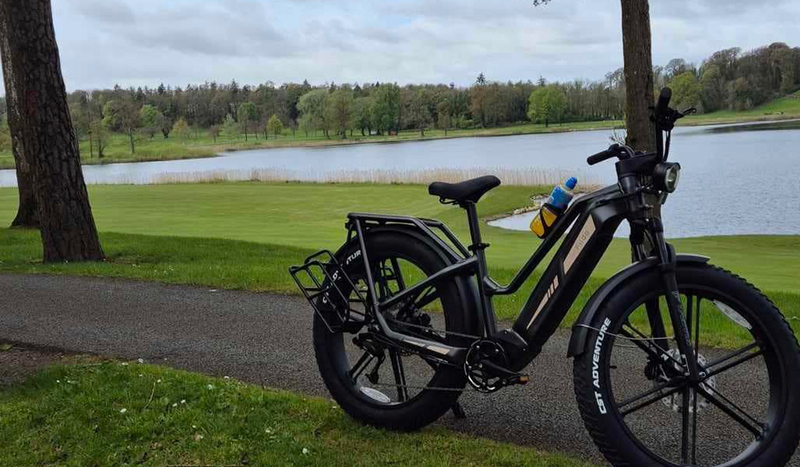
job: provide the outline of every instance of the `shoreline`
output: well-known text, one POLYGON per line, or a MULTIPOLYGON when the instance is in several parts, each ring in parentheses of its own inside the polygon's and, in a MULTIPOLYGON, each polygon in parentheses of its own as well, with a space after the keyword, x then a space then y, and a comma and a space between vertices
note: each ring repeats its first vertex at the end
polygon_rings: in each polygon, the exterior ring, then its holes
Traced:
MULTIPOLYGON (((562 126, 552 126, 547 128, 531 125, 522 125, 488 129, 466 130, 454 130, 454 134, 421 137, 417 135, 411 136, 405 135, 375 139, 367 137, 345 140, 278 140, 276 144, 257 144, 244 147, 240 144, 221 144, 188 146, 186 150, 195 152, 176 156, 156 157, 141 157, 82 160, 82 165, 97 165, 126 164, 212 158, 242 151, 280 149, 308 149, 336 147, 367 144, 394 144, 468 138, 486 138, 578 132, 622 129, 622 121, 597 121, 586 127, 562 126), (507 128, 520 130, 503 131, 507 128), (204 146, 209 149, 204 153, 204 146), (526 126, 533 127, 526 130, 526 126)), ((704 120, 700 116, 680 123, 675 127, 721 126, 730 125, 765 124, 792 121, 800 121, 800 115, 765 115, 742 120, 736 117, 704 120)), ((4 161, 0 163, 0 170, 14 170, 13 158, 10 163, 4 161)), ((572 126, 584 122, 571 122, 572 126)))

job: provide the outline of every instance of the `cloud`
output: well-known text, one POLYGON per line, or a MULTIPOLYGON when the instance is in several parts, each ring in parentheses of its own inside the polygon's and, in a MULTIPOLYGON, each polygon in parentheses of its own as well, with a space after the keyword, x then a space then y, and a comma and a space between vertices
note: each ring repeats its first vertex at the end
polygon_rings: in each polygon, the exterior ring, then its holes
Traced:
MULTIPOLYGON (((622 66, 622 53, 619 0, 554 0, 545 6, 533 7, 529 0, 490 2, 483 0, 358 0, 170 0, 74 0, 52 2, 66 83, 69 89, 143 85, 156 86, 161 82, 176 85, 214 80, 247 83, 301 81, 305 78, 314 83, 384 81, 470 84, 480 72, 497 81, 535 80, 541 75, 549 80, 602 79, 605 74, 622 66)), ((696 63, 719 49, 738 46, 745 50, 778 41, 800 46, 800 30, 795 24, 800 12, 800 1, 776 0, 766 5, 748 0, 678 0, 651 2, 654 63, 663 65, 676 56, 696 63)))
POLYGON ((127 4, 120 0, 82 0, 75 3, 75 8, 89 19, 97 21, 101 23, 122 24, 129 24, 135 21, 135 15, 133 9, 127 4))

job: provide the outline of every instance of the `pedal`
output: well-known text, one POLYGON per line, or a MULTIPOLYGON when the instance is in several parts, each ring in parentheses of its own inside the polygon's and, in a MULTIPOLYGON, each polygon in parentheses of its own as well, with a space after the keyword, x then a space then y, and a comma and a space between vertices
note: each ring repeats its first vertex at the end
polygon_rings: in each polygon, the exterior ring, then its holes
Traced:
POLYGON ((529 382, 530 378, 528 375, 518 374, 518 375, 507 378, 504 381, 504 385, 508 386, 513 385, 525 385, 529 382))

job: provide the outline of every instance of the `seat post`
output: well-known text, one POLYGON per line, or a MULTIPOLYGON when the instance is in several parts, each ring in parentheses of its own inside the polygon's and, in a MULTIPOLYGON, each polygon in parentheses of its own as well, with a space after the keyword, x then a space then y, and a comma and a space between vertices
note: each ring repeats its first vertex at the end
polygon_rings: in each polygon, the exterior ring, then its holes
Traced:
POLYGON ((471 239, 473 252, 476 253, 478 249, 482 250, 482 238, 480 230, 479 221, 476 206, 473 202, 466 201, 459 204, 466 210, 471 239))
POLYGON ((467 214, 472 244, 468 248, 477 259, 478 269, 477 284, 482 310, 481 315, 485 333, 487 337, 493 337, 498 331, 491 298, 487 293, 485 287, 485 282, 488 277, 488 268, 485 253, 485 249, 490 245, 483 243, 481 235, 477 210, 476 203, 469 201, 463 201, 459 205, 466 210, 467 214))

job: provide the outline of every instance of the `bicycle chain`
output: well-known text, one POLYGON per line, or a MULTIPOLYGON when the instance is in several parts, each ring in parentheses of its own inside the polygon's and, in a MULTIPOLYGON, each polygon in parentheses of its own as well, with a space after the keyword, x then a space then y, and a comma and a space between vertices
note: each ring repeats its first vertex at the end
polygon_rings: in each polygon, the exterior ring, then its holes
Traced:
MULTIPOLYGON (((370 384, 377 386, 411 389, 430 390, 449 392, 462 392, 466 390, 470 390, 480 392, 475 388, 470 385, 467 385, 463 388, 455 388, 428 386, 410 385, 404 385, 376 382, 374 383, 370 382, 370 384)), ((419 325, 391 319, 391 323, 423 330, 431 330, 438 333, 442 333, 465 338, 477 340, 481 339, 481 337, 452 331, 443 331, 427 326, 419 325)), ((418 351, 408 350, 408 352, 418 355, 422 353, 418 351)))

